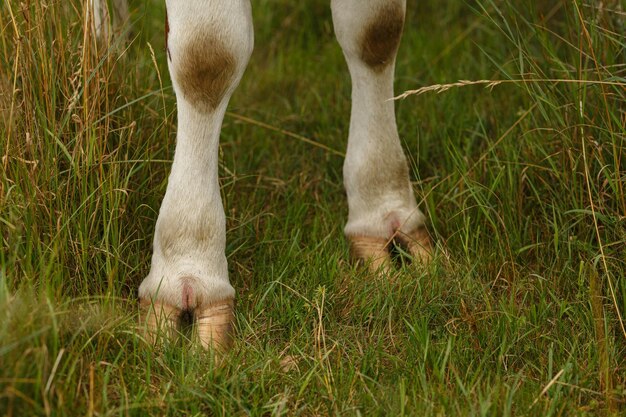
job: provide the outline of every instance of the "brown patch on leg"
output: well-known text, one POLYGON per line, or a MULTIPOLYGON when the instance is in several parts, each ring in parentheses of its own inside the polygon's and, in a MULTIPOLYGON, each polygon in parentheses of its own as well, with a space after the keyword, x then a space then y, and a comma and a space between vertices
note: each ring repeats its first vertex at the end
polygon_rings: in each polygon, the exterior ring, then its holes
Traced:
POLYGON ((199 111, 207 112, 214 111, 225 95, 234 77, 236 68, 236 60, 225 44, 217 38, 212 36, 197 36, 191 38, 183 48, 179 60, 178 68, 175 72, 175 78, 184 97, 199 111))
POLYGON ((351 254, 355 260, 364 262, 371 272, 377 272, 388 273, 391 268, 391 258, 388 249, 388 239, 380 238, 361 236, 353 236, 349 238, 350 242, 351 254))
POLYGON ((373 70, 377 72, 383 71, 393 60, 397 51, 400 42, 403 29, 405 14, 400 2, 390 1, 381 8, 372 21, 368 23, 360 41, 361 59, 373 70))
MULTIPOLYGON (((357 189, 361 198, 366 201, 380 201, 387 195, 395 195, 406 196, 411 187, 409 173, 409 169, 404 154, 394 152, 386 155, 370 153, 365 161, 356 168, 351 184, 356 189, 357 189)), ((389 139, 381 137, 379 141, 384 143, 389 139)))
POLYGON ((210 243, 214 241, 216 232, 215 228, 211 226, 213 222, 210 215, 210 209, 205 205, 196 206, 191 210, 187 210, 186 216, 183 211, 182 204, 175 209, 165 212, 159 218, 158 226, 156 230, 158 245, 164 256, 168 258, 173 256, 180 255, 185 243, 190 243, 197 248, 207 248, 210 243), (186 217, 185 222, 179 219, 186 217))

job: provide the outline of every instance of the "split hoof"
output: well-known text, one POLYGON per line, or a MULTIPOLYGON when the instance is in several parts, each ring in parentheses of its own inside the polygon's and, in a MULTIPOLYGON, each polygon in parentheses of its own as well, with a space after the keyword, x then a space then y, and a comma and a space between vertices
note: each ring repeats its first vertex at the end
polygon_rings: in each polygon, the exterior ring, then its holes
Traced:
POLYGON ((213 348, 219 351, 226 351, 232 346, 232 324, 234 317, 234 308, 233 301, 229 300, 221 303, 216 304, 200 310, 196 312, 195 323, 196 330, 199 341, 202 346, 207 349, 213 348))
POLYGON ((145 326, 145 337, 148 342, 155 345, 162 340, 172 340, 179 334, 190 317, 191 322, 192 340, 197 340, 203 348, 223 353, 229 349, 232 343, 232 324, 234 317, 234 305, 233 300, 228 300, 214 304, 208 307, 201 307, 185 310, 157 301, 142 299, 140 303, 140 315, 141 325, 145 326))
POLYGON ((162 338, 171 339, 179 332, 181 312, 178 308, 157 301, 145 300, 140 300, 140 325, 145 326, 144 336, 149 343, 154 345, 162 338))
POLYGON ((352 257, 357 261, 361 261, 373 272, 380 272, 385 274, 390 272, 392 263, 390 254, 388 248, 389 240, 382 238, 362 236, 355 236, 350 238, 350 244, 352 257))
POLYGON ((402 232, 398 232, 395 239, 406 248, 413 259, 423 264, 427 264, 432 260, 433 254, 433 245, 429 233, 425 227, 421 227, 413 232, 406 234, 402 232))
POLYGON ((433 259, 433 245, 429 234, 425 227, 421 227, 413 232, 407 234, 399 231, 394 235, 393 239, 386 239, 377 237, 359 236, 349 237, 351 252, 352 257, 357 261, 361 261, 368 267, 371 272, 376 272, 386 274, 390 273, 393 264, 390 252, 390 243, 394 241, 404 247, 410 256, 417 262, 421 264, 427 264, 433 259))

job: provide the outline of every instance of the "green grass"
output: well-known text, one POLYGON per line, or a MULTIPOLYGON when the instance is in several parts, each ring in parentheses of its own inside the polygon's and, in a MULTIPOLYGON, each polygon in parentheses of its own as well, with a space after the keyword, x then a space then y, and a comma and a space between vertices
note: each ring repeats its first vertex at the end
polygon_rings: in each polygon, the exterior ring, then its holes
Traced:
POLYGON ((215 367, 209 356, 182 342, 154 350, 136 333, 136 289, 149 268, 152 233, 175 145, 175 105, 165 63, 163 40, 164 5, 155 0, 134 3, 130 40, 98 55, 85 26, 81 1, 9 2, 0 4, 0 415, 259 415, 499 416, 618 415, 626 409, 626 237, 626 35, 626 16, 622 1, 411 1, 397 66, 396 92, 463 80, 515 80, 487 89, 477 84, 414 95, 397 102, 398 124, 411 165, 415 188, 442 253, 429 268, 403 263, 391 281, 380 280, 351 265, 342 229, 348 212, 341 181, 342 157, 346 144, 350 104, 350 78, 334 36, 327 1, 254 0, 256 48, 244 80, 232 100, 222 133, 220 174, 228 223, 227 251, 231 281, 237 290, 236 344, 221 366, 215 367), (265 127, 258 122, 314 140, 320 147, 265 127), (148 44, 155 50, 155 67, 148 44))

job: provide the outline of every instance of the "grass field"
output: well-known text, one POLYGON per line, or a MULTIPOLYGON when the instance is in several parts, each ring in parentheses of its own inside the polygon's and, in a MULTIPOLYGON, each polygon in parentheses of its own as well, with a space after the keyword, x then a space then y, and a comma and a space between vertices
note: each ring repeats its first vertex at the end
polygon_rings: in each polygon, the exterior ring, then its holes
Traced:
POLYGON ((231 281, 237 290, 236 344, 221 366, 185 341, 154 350, 136 333, 136 289, 148 270, 154 224, 165 188, 175 142, 175 102, 165 63, 163 27, 164 5, 155 0, 133 2, 129 39, 100 52, 86 27, 83 0, 24 1, 7 0, 0 8, 0 415, 328 416, 497 416, 622 415, 626 409, 626 57, 626 12, 623 1, 532 0, 411 1, 397 65, 396 93, 461 80, 503 80, 494 86, 460 84, 439 93, 426 90, 397 101, 398 126, 410 162, 415 189, 439 248, 437 259, 426 268, 401 257, 393 279, 382 280, 352 265, 342 230, 347 214, 341 171, 349 124, 350 79, 333 31, 327 1, 254 0, 256 48, 244 79, 233 98, 222 131, 220 175, 228 225, 227 246, 231 281))

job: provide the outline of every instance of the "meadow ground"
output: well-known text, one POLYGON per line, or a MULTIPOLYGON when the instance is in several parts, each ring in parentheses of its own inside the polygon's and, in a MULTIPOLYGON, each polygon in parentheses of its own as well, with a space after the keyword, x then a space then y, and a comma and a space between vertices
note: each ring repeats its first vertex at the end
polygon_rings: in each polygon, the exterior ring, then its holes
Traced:
POLYGON ((218 415, 508 416, 617 415, 626 411, 626 198, 624 182, 626 174, 626 14, 622 1, 411 1, 397 65, 396 92, 464 80, 504 80, 498 86, 466 85, 407 97, 396 102, 400 134, 411 164, 412 180, 438 246, 438 258, 427 268, 400 256, 392 279, 380 279, 351 265, 342 229, 347 213, 341 173, 349 121, 350 79, 334 35, 327 1, 254 0, 256 48, 242 83, 231 102, 222 133, 220 174, 228 225, 227 250, 231 280, 237 290, 236 343, 221 367, 185 340, 154 350, 137 334, 136 289, 149 268, 153 228, 165 187, 175 142, 175 105, 165 63, 162 2, 154 0, 133 3, 129 40, 100 51, 86 28, 85 0, 20 1, 8 0, 0 8, 0 415, 218 415))

